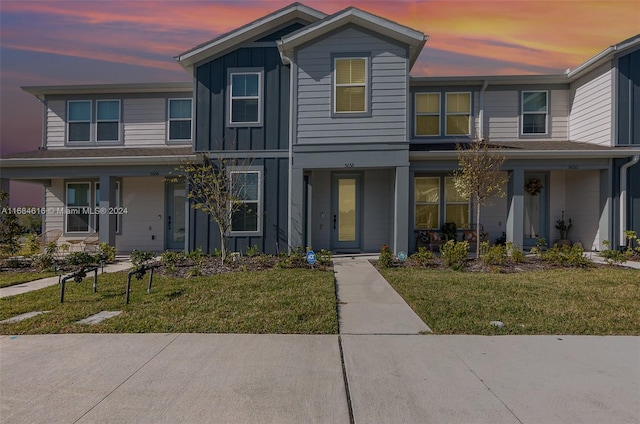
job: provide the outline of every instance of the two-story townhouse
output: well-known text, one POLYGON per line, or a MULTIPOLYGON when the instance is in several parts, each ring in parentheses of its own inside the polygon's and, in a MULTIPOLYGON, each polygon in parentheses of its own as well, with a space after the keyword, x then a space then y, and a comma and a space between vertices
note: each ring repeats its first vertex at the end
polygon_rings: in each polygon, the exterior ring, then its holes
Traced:
POLYGON ((2 158, 4 185, 10 177, 44 183, 47 205, 97 204, 129 207, 129 216, 45 217, 45 228, 64 227, 67 238, 98 229, 102 240, 115 244, 118 250, 178 248, 212 250, 220 245, 218 231, 203 213, 191 210, 185 197, 186 187, 168 185, 163 178, 179 160, 198 152, 215 157, 250 158, 251 165, 232 170, 249 188, 245 207, 231 229, 231 249, 241 251, 254 244, 267 253, 305 245, 342 252, 377 251, 386 243, 396 252, 413 250, 417 232, 454 222, 460 230, 470 226, 473 207, 453 190, 451 172, 457 168, 456 146, 484 137, 507 158, 502 170, 510 176, 506 196, 483 210, 482 223, 492 242, 502 234, 519 246, 532 246, 540 236, 552 242, 557 236, 554 223, 563 214, 574 223, 571 238, 589 249, 601 249, 603 239, 624 244, 623 229, 640 230, 640 140, 640 35, 608 48, 571 71, 556 75, 439 77, 411 77, 409 73, 427 38, 425 34, 352 7, 331 15, 295 3, 175 57, 193 77, 194 85, 118 86, 25 88, 45 103, 45 150, 2 158), (184 146, 169 136, 172 124, 184 132, 191 117, 194 122, 184 146), (126 130, 130 120, 127 103, 139 106, 136 125, 126 130), (117 118, 120 139, 104 141, 99 134, 112 132, 117 118), (162 98, 163 107, 151 107, 149 97, 162 98), (185 107, 193 96, 192 109, 185 107))

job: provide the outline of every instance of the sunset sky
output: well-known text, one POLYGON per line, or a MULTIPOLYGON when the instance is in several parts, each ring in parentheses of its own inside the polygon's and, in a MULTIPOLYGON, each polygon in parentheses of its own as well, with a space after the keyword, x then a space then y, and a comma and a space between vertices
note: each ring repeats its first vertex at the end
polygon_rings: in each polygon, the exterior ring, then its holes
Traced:
MULTIPOLYGON (((144 0, 112 1, 0 0, 0 155, 36 149, 41 142, 42 106, 31 96, 21 91, 20 86, 39 85, 178 81, 189 81, 190 77, 175 61, 173 57, 199 44, 287 5, 292 1, 269 0, 259 1, 200 1, 178 0, 150 1, 144 0)), ((301 2, 328 14, 353 6, 424 32, 430 37, 412 72, 414 76, 556 73, 575 67, 600 51, 640 32, 640 0, 584 1, 580 0, 550 1, 429 1, 319 1, 311 0, 301 2)))

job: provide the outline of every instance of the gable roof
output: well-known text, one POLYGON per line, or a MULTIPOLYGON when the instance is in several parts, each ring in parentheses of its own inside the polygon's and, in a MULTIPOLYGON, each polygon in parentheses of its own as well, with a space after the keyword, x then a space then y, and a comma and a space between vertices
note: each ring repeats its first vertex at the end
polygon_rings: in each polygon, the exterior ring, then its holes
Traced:
POLYGON ((299 46, 349 23, 352 23, 408 45, 409 49, 410 68, 414 64, 428 37, 423 33, 410 28, 353 7, 349 7, 285 36, 276 42, 284 63, 288 63, 293 56, 294 49, 299 46))
POLYGON ((274 30, 295 20, 302 20, 308 22, 315 22, 325 17, 326 14, 297 2, 296 2, 272 13, 197 46, 175 57, 175 59, 184 67, 188 69, 197 63, 205 59, 217 56, 240 44, 253 40, 269 31, 274 30))
POLYGON ((567 69, 566 74, 569 79, 573 81, 591 70, 613 59, 615 55, 619 54, 630 49, 640 46, 640 34, 637 34, 617 44, 610 46, 578 66, 574 70, 567 69))

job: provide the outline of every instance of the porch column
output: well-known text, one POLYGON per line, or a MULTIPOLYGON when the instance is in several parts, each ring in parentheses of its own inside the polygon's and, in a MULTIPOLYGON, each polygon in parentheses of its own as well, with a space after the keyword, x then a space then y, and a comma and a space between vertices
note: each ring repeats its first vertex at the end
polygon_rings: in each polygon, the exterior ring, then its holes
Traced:
POLYGON ((510 177, 508 185, 508 215, 506 225, 506 240, 522 248, 524 237, 523 231, 524 225, 524 169, 516 168, 510 172, 510 177))
POLYGON ((291 168, 291 187, 289 195, 288 245, 289 249, 294 249, 299 246, 304 248, 304 237, 303 233, 304 229, 304 170, 299 168, 291 168))
POLYGON ((100 223, 99 238, 100 243, 105 242, 112 246, 115 246, 115 234, 117 214, 109 213, 109 209, 116 206, 115 192, 116 188, 116 182, 114 177, 106 176, 101 176, 99 181, 100 185, 100 197, 99 201, 100 213, 98 217, 100 223))
MULTIPOLYGON (((602 250, 603 246, 602 241, 607 240, 611 241, 613 232, 612 207, 613 203, 612 194, 612 180, 611 171, 608 169, 600 171, 600 180, 599 195, 600 199, 599 203, 600 207, 600 214, 598 236, 594 245, 590 249, 602 250)), ((584 246, 585 250, 589 248, 589 246, 584 246)))
POLYGON ((401 251, 408 252, 409 213, 409 199, 410 175, 408 166, 400 166, 396 168, 395 178, 394 205, 394 228, 393 249, 395 254, 401 251))
MULTIPOLYGON (((0 178, 0 191, 3 191, 9 194, 10 186, 10 180, 6 178, 0 178)), ((0 206, 7 205, 8 205, 8 200, 3 200, 5 201, 1 201, 0 206)))

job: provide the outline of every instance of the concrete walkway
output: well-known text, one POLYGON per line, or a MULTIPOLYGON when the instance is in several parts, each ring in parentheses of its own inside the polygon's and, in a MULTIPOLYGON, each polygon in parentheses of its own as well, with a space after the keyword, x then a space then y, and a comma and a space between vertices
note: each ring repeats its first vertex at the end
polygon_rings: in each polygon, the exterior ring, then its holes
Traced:
MULTIPOLYGON (((59 276, 52 277, 36 280, 30 282, 24 283, 2 288, 0 288, 0 298, 12 296, 48 287, 59 283, 59 276)), ((127 270, 133 266, 128 259, 120 259, 115 262, 116 263, 105 265, 104 270, 105 273, 109 273, 127 270)), ((100 274, 102 271, 98 270, 100 274)))
POLYGON ((351 257, 333 258, 334 265, 338 306, 339 328, 340 334, 416 334, 432 331, 380 274, 370 262, 368 257, 359 257, 351 257))

